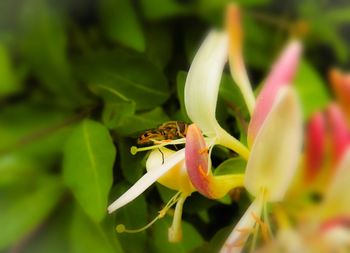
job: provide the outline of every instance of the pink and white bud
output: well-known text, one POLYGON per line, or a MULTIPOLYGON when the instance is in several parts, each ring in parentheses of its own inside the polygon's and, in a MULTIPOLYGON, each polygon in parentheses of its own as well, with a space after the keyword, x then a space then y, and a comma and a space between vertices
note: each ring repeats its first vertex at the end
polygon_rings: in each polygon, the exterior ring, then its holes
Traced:
POLYGON ((274 65, 269 75, 265 81, 265 83, 257 99, 255 109, 249 125, 248 132, 248 145, 251 146, 259 130, 266 118, 271 109, 272 106, 275 101, 277 94, 281 87, 285 86, 291 83, 293 79, 297 69, 298 64, 302 49, 301 42, 294 40, 289 43, 280 56, 277 61, 274 65))

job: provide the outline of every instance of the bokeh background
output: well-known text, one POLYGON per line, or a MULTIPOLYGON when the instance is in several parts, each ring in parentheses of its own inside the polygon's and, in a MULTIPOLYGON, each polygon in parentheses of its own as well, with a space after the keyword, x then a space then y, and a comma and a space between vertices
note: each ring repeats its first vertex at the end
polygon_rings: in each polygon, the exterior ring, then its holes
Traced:
MULTIPOLYGON (((227 0, 0 0, 0 252, 23 253, 58 252, 84 253, 141 252, 215 252, 249 203, 248 196, 241 191, 239 202, 232 196, 218 202, 205 199, 197 194, 191 196, 184 207, 184 241, 173 245, 167 242, 167 229, 171 221, 171 213, 148 230, 137 234, 116 234, 115 224, 122 223, 129 228, 141 227, 151 220, 174 193, 159 185, 154 186, 133 202, 112 215, 106 213, 107 204, 123 192, 143 174, 146 152, 131 156, 129 150, 141 132, 170 120, 188 120, 183 105, 183 87, 190 63, 203 38, 210 29, 222 27, 227 0), (89 169, 89 151, 95 156, 97 175, 89 169)), ((350 2, 345 0, 297 0, 293 1, 263 0, 235 1, 241 6, 245 38, 244 53, 252 82, 257 88, 263 80, 277 54, 291 37, 298 37, 304 42, 304 54, 295 82, 302 101, 305 119, 328 103, 332 96, 328 83, 328 70, 335 66, 350 71, 350 2)), ((217 116, 222 125, 233 134, 238 135, 240 124, 237 119, 247 118, 247 112, 241 96, 227 72, 223 77, 218 104, 217 116)), ((217 147, 212 154, 215 167, 233 155, 226 150, 217 147)))

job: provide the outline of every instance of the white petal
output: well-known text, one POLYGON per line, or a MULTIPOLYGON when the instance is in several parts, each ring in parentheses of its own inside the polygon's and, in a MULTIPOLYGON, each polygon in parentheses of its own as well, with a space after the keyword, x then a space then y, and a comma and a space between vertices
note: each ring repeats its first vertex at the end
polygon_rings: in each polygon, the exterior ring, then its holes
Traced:
POLYGON ((185 158, 185 150, 181 149, 171 156, 167 158, 167 162, 160 166, 149 171, 141 178, 126 192, 108 207, 108 212, 111 213, 135 199, 135 198, 141 194, 150 186, 155 182, 163 175, 176 165, 178 163, 185 158))
POLYGON ((244 245, 250 234, 246 231, 252 230, 256 222, 256 217, 260 217, 262 209, 263 203, 261 196, 255 199, 230 234, 225 243, 219 253, 237 253, 241 252, 244 245))
POLYGON ((279 92, 270 112, 261 127, 253 144, 247 166, 245 177, 245 186, 250 193, 256 197, 262 187, 267 190, 267 201, 278 201, 282 199, 295 173, 302 146, 302 137, 303 133, 302 124, 302 116, 298 98, 292 87, 284 86, 279 92))
POLYGON ((350 181, 350 148, 348 148, 338 166, 336 169, 335 174, 328 189, 327 189, 323 204, 323 210, 324 214, 328 217, 333 216, 349 215, 350 211, 350 189, 349 185, 350 181))
POLYGON ((187 76, 185 87, 185 104, 188 115, 190 118, 206 135, 215 134, 215 130, 218 126, 215 116, 216 106, 220 82, 224 67, 227 60, 228 50, 228 37, 226 33, 220 33, 212 30, 206 38, 195 56, 187 76))

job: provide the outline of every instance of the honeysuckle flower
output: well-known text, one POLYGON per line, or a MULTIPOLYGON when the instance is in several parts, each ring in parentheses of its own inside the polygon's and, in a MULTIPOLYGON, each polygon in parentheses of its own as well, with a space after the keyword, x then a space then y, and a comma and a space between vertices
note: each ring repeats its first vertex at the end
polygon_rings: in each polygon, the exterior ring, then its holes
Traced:
POLYGON ((256 231, 260 225, 259 220, 263 209, 266 217, 266 203, 281 201, 283 198, 296 170, 302 144, 302 117, 299 103, 296 93, 289 87, 283 87, 279 91, 271 109, 259 130, 252 145, 251 156, 247 164, 244 186, 255 199, 227 239, 221 251, 222 253, 235 252, 240 252, 252 229, 257 225, 256 231))
MULTIPOLYGON (((185 88, 185 103, 186 109, 191 120, 203 130, 209 150, 215 144, 221 144, 235 151, 243 157, 248 159, 249 153, 246 147, 222 128, 220 126, 216 120, 215 115, 218 92, 220 81, 224 66, 227 60, 228 42, 228 38, 225 32, 211 31, 204 41, 197 53, 190 68, 187 78, 185 88)), ((111 213, 130 202, 145 191, 150 186, 157 181, 169 188, 174 189, 173 180, 166 180, 169 174, 177 183, 177 189, 180 193, 180 197, 174 197, 151 223, 164 216, 164 210, 168 210, 172 204, 178 203, 175 212, 174 223, 169 232, 169 237, 170 241, 176 241, 180 238, 179 223, 182 206, 185 199, 190 193, 188 184, 184 189, 182 183, 187 175, 183 171, 175 168, 184 163, 185 155, 184 149, 168 155, 168 151, 163 152, 164 159, 158 155, 157 167, 153 162, 148 162, 149 166, 147 173, 141 178, 126 192, 108 207, 108 212, 111 213)), ((183 144, 186 139, 179 139, 170 141, 158 142, 153 146, 140 148, 132 147, 131 152, 135 154, 136 152, 154 149, 148 159, 153 159, 153 155, 160 151, 156 150, 166 145, 183 144)), ((118 231, 131 231, 126 229, 122 226, 117 226, 118 231)))
MULTIPOLYGON (((230 67, 232 75, 241 90, 250 111, 254 111, 255 100, 247 74, 242 55, 242 40, 240 24, 239 9, 233 5, 229 5, 227 13, 227 30, 222 32, 212 31, 205 40, 195 56, 186 80, 185 91, 185 102, 187 113, 199 129, 195 130, 197 140, 201 134, 200 129, 205 137, 205 141, 200 146, 209 150, 216 144, 222 145, 233 150, 246 159, 248 159, 249 151, 245 146, 232 136, 227 133, 218 123, 215 116, 217 100, 221 76, 229 53, 230 67)), ((295 70, 300 53, 301 47, 299 42, 293 41, 289 45, 275 66, 266 83, 267 91, 264 89, 258 101, 261 107, 265 108, 262 113, 259 108, 250 127, 250 135, 252 140, 262 122, 260 114, 265 113, 271 108, 272 103, 266 100, 275 96, 279 87, 290 81, 295 70)), ((212 176, 210 158, 206 153, 202 155, 207 157, 201 159, 203 171, 193 170, 189 170, 191 181, 202 194, 210 198, 220 198, 228 192, 232 187, 240 185, 242 175, 235 175, 231 182, 226 178, 212 176)), ((186 153, 191 153, 191 156, 187 156, 186 160, 199 160, 194 158, 195 151, 186 151, 186 153)), ((186 141, 187 150, 191 149, 186 141)))
MULTIPOLYGON (((248 210, 248 214, 244 216, 240 224, 250 227, 256 223, 266 202, 281 198, 286 190, 289 178, 282 178, 280 173, 275 167, 281 165, 281 160, 275 159, 271 169, 272 175, 279 179, 281 183, 274 183, 263 176, 264 168, 256 169, 257 165, 250 157, 248 148, 224 130, 218 123, 215 116, 216 106, 221 76, 226 62, 229 49, 229 38, 235 33, 212 31, 206 38, 195 56, 187 77, 185 87, 185 105, 189 117, 195 124, 189 128, 188 137, 184 139, 157 142, 154 146, 143 148, 132 147, 131 153, 147 150, 152 150, 148 160, 147 173, 119 198, 108 207, 110 213, 127 204, 141 194, 156 181, 178 192, 160 212, 158 216, 145 227, 146 228, 165 215, 166 211, 177 202, 173 224, 169 231, 169 241, 178 241, 181 237, 181 213, 184 200, 192 191, 197 190, 211 198, 219 198, 232 188, 243 184, 243 179, 243 175, 231 175, 215 177, 211 174, 210 152, 212 147, 217 144, 222 145, 234 151, 245 159, 249 158, 247 172, 251 171, 249 175, 259 172, 251 179, 260 181, 260 186, 258 190, 254 188, 253 183, 246 179, 244 183, 251 193, 256 199, 248 210), (186 155, 183 149, 173 152, 164 149, 163 146, 175 144, 182 144, 186 142, 186 155), (197 166, 197 171, 187 168, 187 175, 182 168, 187 167, 192 163, 202 165, 201 170, 197 166), (252 220, 250 215, 256 212, 256 219, 252 220), (198 173, 202 173, 198 178, 194 179, 198 173), (173 182, 169 177, 177 178, 173 182), (186 166, 184 163, 186 156, 186 166), (189 177, 190 181, 185 178, 189 177)), ((293 132, 284 124, 280 124, 280 117, 287 115, 288 126, 296 126, 294 130, 298 132, 299 128, 297 123, 298 115, 297 100, 293 91, 288 88, 279 89, 284 85, 289 83, 295 64, 300 52, 300 46, 296 41, 288 48, 291 53, 286 54, 280 63, 284 67, 276 66, 271 77, 266 80, 268 92, 262 91, 256 103, 265 109, 262 110, 267 120, 255 119, 261 117, 257 108, 253 108, 255 102, 252 98, 252 89, 248 87, 246 71, 243 64, 232 64, 231 72, 247 101, 247 106, 254 112, 251 125, 250 135, 252 151, 256 160, 267 165, 267 156, 271 156, 271 150, 263 155, 259 154, 262 148, 258 143, 266 143, 272 147, 279 147, 279 143, 268 129, 277 129, 272 127, 266 128, 265 123, 269 126, 273 124, 279 124, 285 127, 275 133, 286 132, 290 137, 276 134, 277 139, 287 140, 286 145, 289 152, 288 156, 296 163, 296 159, 293 151, 299 140, 299 136, 293 132), (237 71, 232 70, 235 65, 242 69, 237 71), (267 138, 272 138, 271 143, 267 143, 267 138), (291 137, 295 137, 293 142, 289 143, 291 137), (273 103, 266 100, 273 98, 273 103)), ((281 152, 284 161, 287 159, 288 164, 284 173, 287 177, 292 175, 290 159, 284 158, 286 147, 281 152)), ((133 232, 141 230, 128 230, 122 225, 118 225, 117 230, 121 232, 133 232)), ((234 55, 240 51, 230 49, 230 59, 240 59, 234 55)))
MULTIPOLYGON (((243 242, 247 239, 250 231, 260 219, 261 212, 265 209, 266 202, 279 201, 283 198, 297 166, 298 159, 302 143, 302 120, 299 102, 295 93, 290 87, 285 86, 283 82, 279 82, 280 86, 276 85, 271 85, 265 86, 261 94, 268 94, 264 89, 268 89, 276 95, 273 103, 264 121, 253 120, 255 113, 250 124, 261 124, 251 129, 257 129, 256 137, 253 140, 251 151, 246 170, 244 184, 248 191, 256 198, 253 202, 227 240, 221 252, 240 252, 244 244, 243 242), (272 90, 270 89, 278 89, 278 91, 272 90)), ((212 176, 210 168, 210 160, 206 151, 208 147, 203 139, 200 138, 201 134, 199 129, 194 126, 191 126, 194 130, 188 133, 186 138, 196 140, 190 145, 186 144, 186 165, 190 179, 195 188, 204 195, 210 198, 221 196, 220 193, 227 191, 229 183, 221 183, 220 186, 215 187, 220 180, 212 176)), ((256 105, 269 106, 270 103, 259 102, 259 97, 256 105)), ((233 185, 236 180, 232 180, 233 185)), ((287 79, 281 78, 283 81, 287 79)), ((265 99, 264 95, 261 99, 265 99)))
MULTIPOLYGON (((282 200, 296 169, 302 145, 302 118, 298 99, 294 91, 288 86, 295 72, 301 49, 299 41, 292 41, 288 45, 274 66, 257 100, 249 127, 248 134, 248 143, 251 148, 243 184, 255 199, 227 240, 221 252, 240 252, 246 240, 255 224, 262 225, 266 235, 266 227, 259 221, 262 211, 266 209, 266 203, 282 200)), ((230 187, 229 180, 212 176, 210 158, 207 151, 213 144, 221 144, 243 155, 237 150, 236 139, 233 145, 227 145, 222 139, 228 135, 221 135, 222 129, 215 119, 216 100, 219 82, 226 58, 221 53, 222 57, 217 57, 215 62, 211 63, 211 68, 204 64, 193 64, 187 78, 185 94, 190 93, 198 99, 208 98, 200 103, 186 106, 190 118, 195 118, 191 115, 203 115, 200 121, 194 121, 197 126, 191 126, 191 131, 186 138, 186 165, 192 184, 200 193, 210 198, 218 198, 227 192, 230 187), (208 71, 216 74, 204 80, 203 74, 208 71), (205 101, 215 101, 209 111, 205 105, 205 101), (211 86, 200 87, 203 82, 212 82, 211 86), (207 138, 203 140, 201 132, 197 127, 201 129, 207 138)), ((229 35, 230 49, 231 72, 245 98, 249 100, 251 90, 242 58, 240 41, 233 36, 239 34, 237 23, 230 31, 229 35)), ((222 49, 226 49, 226 34, 214 34, 214 40, 221 41, 222 49)), ((237 9, 233 8, 229 14, 228 20, 237 22, 237 9)), ((198 51, 203 51, 203 56, 214 42, 210 41, 198 51)), ((237 177, 231 181, 231 187, 237 186, 237 177)), ((253 101, 246 101, 248 107, 252 107, 253 101)))

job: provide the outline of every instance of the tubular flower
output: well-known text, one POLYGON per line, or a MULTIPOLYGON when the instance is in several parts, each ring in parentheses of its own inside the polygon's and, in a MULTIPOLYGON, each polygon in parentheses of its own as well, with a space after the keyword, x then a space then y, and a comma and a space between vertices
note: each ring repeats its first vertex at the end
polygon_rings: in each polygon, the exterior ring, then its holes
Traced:
MULTIPOLYGON (((266 238, 268 235, 268 227, 260 219, 261 214, 264 210, 266 215, 266 203, 282 200, 296 169, 302 145, 302 117, 298 99, 293 89, 288 86, 295 72, 301 50, 300 42, 292 41, 286 48, 274 66, 256 102, 248 132, 248 143, 251 148, 244 178, 244 187, 256 198, 227 240, 221 252, 240 252, 253 227, 262 227, 266 238)), ((245 158, 239 151, 238 141, 228 136, 226 132, 220 127, 215 119, 215 108, 218 92, 218 87, 225 60, 223 56, 216 63, 212 62, 210 66, 196 64, 196 56, 188 76, 185 89, 185 97, 188 98, 186 108, 191 119, 198 115, 201 120, 192 120, 197 124, 190 126, 186 139, 186 165, 191 182, 197 191, 210 198, 218 198, 224 195, 229 189, 238 185, 239 180, 237 176, 241 179, 242 175, 231 175, 221 178, 211 173, 210 150, 213 144, 220 144, 232 149, 245 158), (209 70, 216 74, 209 78, 205 75, 209 70), (190 104, 190 97, 202 102, 190 104), (227 145, 223 137, 227 137, 233 145, 227 145), (216 101, 208 103, 213 107, 208 109, 206 101, 216 101), (201 85, 210 81, 212 85, 201 85), (199 129, 203 130, 204 139, 199 129)), ((232 7, 228 13, 228 20, 237 23, 230 27, 228 36, 230 48, 229 55, 232 75, 242 92, 248 106, 252 107, 255 102, 249 101, 251 90, 242 58, 239 31, 237 11, 236 7, 232 7)), ((224 49, 227 44, 225 34, 215 34, 208 37, 215 36, 224 49)), ((203 45, 198 52, 199 55, 206 55, 207 47, 212 48, 209 38, 208 42, 203 45)))
MULTIPOLYGON (((259 219, 262 211, 266 209, 266 202, 281 201, 296 170, 302 143, 302 117, 298 99, 294 91, 288 86, 284 85, 284 81, 290 81, 287 77, 291 78, 290 69, 285 59, 279 59, 283 64, 283 68, 277 65, 271 74, 275 77, 266 80, 274 80, 277 84, 269 82, 263 89, 257 101, 257 105, 265 107, 263 111, 256 108, 250 123, 252 145, 244 179, 244 185, 251 194, 256 198, 229 237, 221 252, 240 252, 252 228, 257 224, 262 226, 266 237, 268 229, 259 219), (265 101, 268 93, 276 94, 272 103, 265 101), (267 112, 264 120, 259 116, 261 111, 267 112), (286 73, 275 74, 275 69, 286 73)), ((238 175, 229 175, 222 178, 212 175, 209 156, 207 151, 210 146, 203 138, 201 133, 197 126, 191 125, 188 130, 186 141, 186 167, 193 186, 201 193, 210 198, 218 198, 224 195, 231 188, 238 185, 238 175)), ((287 53, 282 54, 282 58, 286 57, 294 64, 300 50, 294 50, 294 58, 287 53)), ((296 48, 295 41, 286 48, 287 52, 291 51, 290 47, 296 48)))
POLYGON ((256 232, 261 225, 266 238, 268 229, 264 228, 265 224, 260 221, 261 214, 263 210, 267 219, 266 208, 266 203, 280 201, 282 200, 288 187, 297 167, 298 158, 300 154, 302 143, 302 117, 298 99, 294 91, 288 87, 284 87, 279 91, 271 109, 259 130, 252 146, 250 159, 248 161, 245 176, 245 188, 256 198, 236 226, 226 241, 221 252, 241 252, 245 242, 254 227, 256 232))

